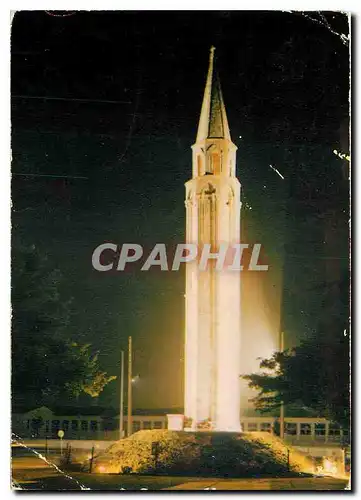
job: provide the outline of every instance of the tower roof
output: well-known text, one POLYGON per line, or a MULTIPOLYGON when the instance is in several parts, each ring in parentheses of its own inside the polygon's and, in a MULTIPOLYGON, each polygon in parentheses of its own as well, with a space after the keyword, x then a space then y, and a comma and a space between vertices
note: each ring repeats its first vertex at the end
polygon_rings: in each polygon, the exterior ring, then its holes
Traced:
POLYGON ((231 140, 229 128, 219 78, 214 63, 215 59, 214 55, 215 47, 211 47, 208 73, 202 106, 196 141, 198 142, 210 138, 222 138, 231 140))

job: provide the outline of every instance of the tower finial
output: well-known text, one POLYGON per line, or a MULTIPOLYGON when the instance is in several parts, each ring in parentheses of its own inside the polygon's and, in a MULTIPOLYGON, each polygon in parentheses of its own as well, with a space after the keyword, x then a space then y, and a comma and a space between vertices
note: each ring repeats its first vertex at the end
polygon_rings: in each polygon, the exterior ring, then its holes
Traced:
POLYGON ((231 140, 223 98, 219 81, 215 67, 214 55, 216 48, 212 45, 210 49, 210 55, 208 72, 201 113, 196 140, 198 142, 208 138, 223 138, 231 140))

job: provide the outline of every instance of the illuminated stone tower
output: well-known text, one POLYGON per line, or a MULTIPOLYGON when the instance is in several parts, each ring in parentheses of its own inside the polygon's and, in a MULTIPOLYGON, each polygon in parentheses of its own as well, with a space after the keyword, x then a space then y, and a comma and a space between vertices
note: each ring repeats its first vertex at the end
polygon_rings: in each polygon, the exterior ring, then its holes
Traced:
MULTIPOLYGON (((197 428, 199 423, 210 420, 215 430, 232 431, 240 431, 240 312, 241 308, 240 285, 240 273, 235 271, 219 270, 215 269, 216 259, 211 259, 206 270, 201 271, 196 261, 186 263, 186 327, 185 350, 185 417, 192 418, 193 428, 197 428)), ((240 184, 236 176, 236 147, 231 140, 219 79, 214 66, 214 50, 212 46, 210 54, 210 61, 196 141, 192 147, 193 155, 193 166, 192 179, 186 183, 186 242, 197 244, 199 251, 208 243, 211 254, 218 252, 220 244, 240 243, 240 184)))

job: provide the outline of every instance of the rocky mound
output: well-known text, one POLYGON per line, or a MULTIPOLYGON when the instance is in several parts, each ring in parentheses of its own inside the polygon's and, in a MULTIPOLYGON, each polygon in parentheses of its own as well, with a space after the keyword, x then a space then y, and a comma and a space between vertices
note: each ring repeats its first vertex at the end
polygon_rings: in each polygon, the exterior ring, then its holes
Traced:
POLYGON ((94 472, 115 473, 156 473, 160 474, 209 476, 248 477, 260 475, 270 475, 277 476, 289 473, 312 473, 312 463, 292 447, 286 447, 282 440, 267 433, 186 432, 162 430, 144 430, 136 433, 130 437, 116 442, 94 460, 94 472))

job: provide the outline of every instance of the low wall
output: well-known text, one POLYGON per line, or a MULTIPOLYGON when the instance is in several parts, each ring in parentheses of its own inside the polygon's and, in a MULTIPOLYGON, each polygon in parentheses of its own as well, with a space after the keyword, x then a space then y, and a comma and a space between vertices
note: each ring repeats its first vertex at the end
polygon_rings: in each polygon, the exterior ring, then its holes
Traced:
MULTIPOLYGON (((62 442, 63 450, 69 445, 75 449, 83 449, 90 450, 94 446, 96 450, 105 449, 113 444, 116 441, 100 440, 71 440, 63 439, 62 442)), ((46 439, 29 439, 21 441, 21 444, 17 443, 12 443, 12 446, 15 447, 24 445, 30 448, 39 449, 45 449, 46 445, 46 439)), ((48 439, 47 442, 47 446, 49 450, 61 449, 61 443, 60 439, 48 439)))

